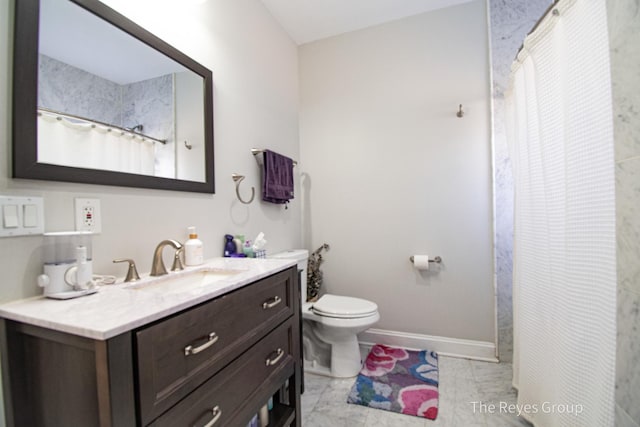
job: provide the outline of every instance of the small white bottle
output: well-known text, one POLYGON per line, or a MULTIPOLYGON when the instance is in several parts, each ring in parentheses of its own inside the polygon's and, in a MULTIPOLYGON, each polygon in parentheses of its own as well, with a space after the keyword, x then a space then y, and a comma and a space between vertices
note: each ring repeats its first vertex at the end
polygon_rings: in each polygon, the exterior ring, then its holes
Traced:
POLYGON ((269 414, 268 405, 266 404, 260 408, 259 414, 258 412, 259 420, 259 427, 268 427, 269 421, 269 414))
POLYGON ((196 228, 193 226, 188 227, 189 239, 184 244, 185 265, 190 266, 194 266, 202 264, 204 260, 203 257, 203 242, 198 239, 198 235, 196 233, 196 228))

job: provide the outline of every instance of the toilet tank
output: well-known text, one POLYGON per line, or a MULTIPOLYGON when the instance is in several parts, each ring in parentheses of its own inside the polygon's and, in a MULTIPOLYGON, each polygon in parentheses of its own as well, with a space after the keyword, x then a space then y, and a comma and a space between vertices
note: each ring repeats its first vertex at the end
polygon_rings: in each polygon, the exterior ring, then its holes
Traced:
POLYGON ((296 249, 294 250, 290 250, 271 255, 271 258, 287 259, 296 260, 297 264, 298 270, 302 272, 300 276, 301 284, 301 294, 306 296, 307 278, 307 267, 309 252, 305 249, 296 249))

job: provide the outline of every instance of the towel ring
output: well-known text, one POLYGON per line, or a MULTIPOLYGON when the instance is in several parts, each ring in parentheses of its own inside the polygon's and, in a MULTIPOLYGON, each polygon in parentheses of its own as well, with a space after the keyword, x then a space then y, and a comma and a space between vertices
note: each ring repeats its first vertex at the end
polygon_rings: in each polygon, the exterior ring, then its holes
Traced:
POLYGON ((234 174, 236 173, 232 174, 232 178, 236 185, 236 194, 239 201, 244 204, 250 204, 254 200, 255 194, 255 188, 251 187, 252 194, 250 200, 248 201, 244 201, 241 196, 239 190, 239 186, 241 181, 244 180, 245 176, 244 175, 234 174))

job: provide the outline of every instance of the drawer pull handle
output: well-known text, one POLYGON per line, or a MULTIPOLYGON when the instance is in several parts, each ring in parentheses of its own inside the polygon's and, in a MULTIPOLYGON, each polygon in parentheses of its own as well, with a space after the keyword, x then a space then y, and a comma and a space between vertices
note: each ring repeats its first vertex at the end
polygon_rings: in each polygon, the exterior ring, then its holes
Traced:
POLYGON ((275 357, 271 358, 271 354, 266 360, 266 366, 272 366, 276 364, 284 355, 284 351, 280 348, 278 348, 274 353, 276 354, 275 357))
POLYGON ((222 414, 222 412, 218 405, 216 406, 211 410, 213 417, 204 427, 211 427, 218 421, 222 414))
POLYGON ((282 302, 282 300, 279 296, 275 296, 269 301, 264 301, 262 305, 263 309, 269 309, 274 307, 282 302))
POLYGON ((205 350, 217 342, 219 338, 215 332, 211 332, 207 337, 207 341, 203 344, 197 347, 193 347, 193 345, 190 345, 184 348, 184 352, 185 356, 194 355, 205 350))

